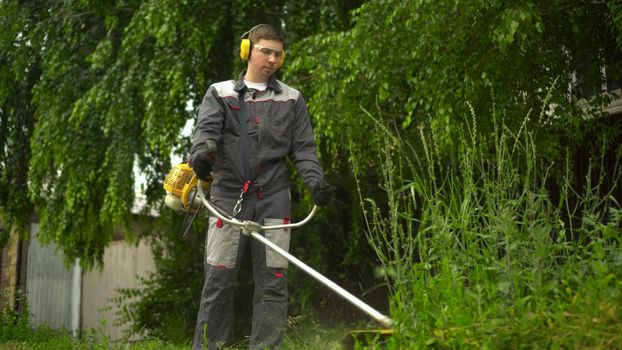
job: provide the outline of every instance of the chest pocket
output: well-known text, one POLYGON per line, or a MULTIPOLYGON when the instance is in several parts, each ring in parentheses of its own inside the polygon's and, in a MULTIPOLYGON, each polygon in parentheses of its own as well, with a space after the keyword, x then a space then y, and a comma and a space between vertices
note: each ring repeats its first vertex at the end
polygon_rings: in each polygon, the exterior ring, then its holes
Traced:
MULTIPOLYGON (((240 134, 240 125, 241 111, 239 102, 237 98, 231 97, 224 100, 229 108, 224 128, 227 132, 232 133, 237 136, 241 135, 240 134)), ((249 136, 257 134, 257 126, 255 122, 255 118, 253 108, 254 107, 252 101, 250 104, 247 100, 246 105, 247 110, 246 114, 246 118, 247 132, 249 136)))
POLYGON ((269 113, 267 115, 268 121, 271 127, 275 133, 282 136, 286 134, 289 129, 292 122, 294 116, 291 108, 291 104, 285 103, 279 102, 281 103, 272 103, 269 113))

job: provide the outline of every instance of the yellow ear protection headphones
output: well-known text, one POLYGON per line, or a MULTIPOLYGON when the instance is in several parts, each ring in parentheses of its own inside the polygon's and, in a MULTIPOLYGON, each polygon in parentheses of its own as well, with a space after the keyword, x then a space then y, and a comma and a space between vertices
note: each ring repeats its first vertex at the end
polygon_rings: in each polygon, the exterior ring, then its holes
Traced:
MULTIPOLYGON (((253 45, 252 41, 250 39, 250 34, 258 28, 265 25, 263 24, 259 24, 243 34, 241 37, 239 52, 240 58, 245 61, 250 60, 250 55, 253 45)), ((284 64, 285 58, 285 52, 284 52, 280 59, 277 63, 277 68, 280 68, 284 64)))

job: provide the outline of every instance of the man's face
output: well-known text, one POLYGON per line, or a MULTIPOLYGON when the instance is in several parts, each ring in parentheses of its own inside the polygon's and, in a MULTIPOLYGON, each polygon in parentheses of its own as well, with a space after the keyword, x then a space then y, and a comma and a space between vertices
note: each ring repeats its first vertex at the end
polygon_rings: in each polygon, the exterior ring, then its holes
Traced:
POLYGON ((275 73, 278 68, 278 64, 284 54, 283 45, 280 41, 262 39, 255 43, 254 42, 248 65, 246 80, 257 82, 265 82, 275 73))

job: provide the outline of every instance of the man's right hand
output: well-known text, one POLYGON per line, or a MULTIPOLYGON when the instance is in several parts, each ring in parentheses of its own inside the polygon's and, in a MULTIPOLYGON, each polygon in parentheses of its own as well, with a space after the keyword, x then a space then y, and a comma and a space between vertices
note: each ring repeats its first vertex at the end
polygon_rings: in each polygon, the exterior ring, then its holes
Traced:
POLYGON ((212 172, 215 161, 215 156, 216 146, 215 142, 211 140, 207 140, 205 147, 203 151, 197 153, 192 160, 192 164, 191 165, 198 179, 204 181, 208 180, 211 172, 212 172))

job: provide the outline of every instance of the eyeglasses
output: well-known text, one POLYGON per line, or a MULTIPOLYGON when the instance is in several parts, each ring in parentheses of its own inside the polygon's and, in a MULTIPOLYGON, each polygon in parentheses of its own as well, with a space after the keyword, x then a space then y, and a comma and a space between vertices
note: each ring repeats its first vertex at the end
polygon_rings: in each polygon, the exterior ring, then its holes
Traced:
POLYGON ((274 55, 275 60, 280 60, 283 56, 285 52, 284 50, 274 49, 259 45, 253 45, 253 47, 259 49, 259 52, 266 57, 270 57, 270 56, 274 55))

